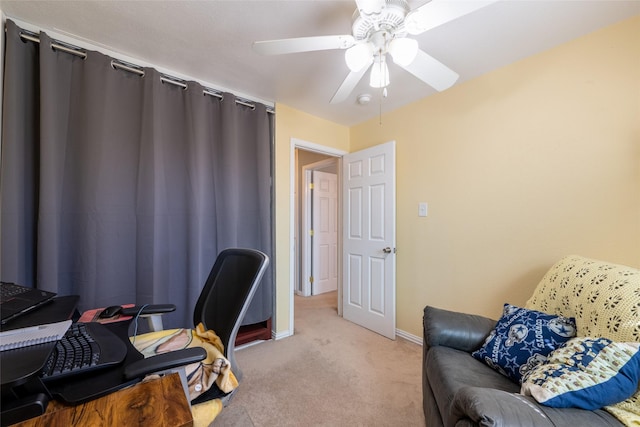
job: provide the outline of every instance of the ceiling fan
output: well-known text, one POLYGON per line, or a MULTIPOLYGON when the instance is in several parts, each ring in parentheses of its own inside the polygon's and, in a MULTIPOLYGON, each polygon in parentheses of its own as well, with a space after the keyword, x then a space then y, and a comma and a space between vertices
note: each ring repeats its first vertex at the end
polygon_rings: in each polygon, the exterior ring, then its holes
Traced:
POLYGON ((386 88, 389 84, 389 73, 387 63, 387 54, 392 57, 393 62, 438 91, 442 91, 452 86, 458 80, 458 74, 419 48, 416 40, 406 36, 417 35, 488 5, 498 0, 433 0, 411 11, 406 0, 356 0, 357 9, 353 14, 352 35, 335 35, 295 38, 254 42, 253 47, 256 52, 267 55, 271 55, 334 49, 345 49, 345 60, 350 72, 331 99, 332 104, 339 103, 347 99, 370 67, 370 86, 378 88, 386 88))

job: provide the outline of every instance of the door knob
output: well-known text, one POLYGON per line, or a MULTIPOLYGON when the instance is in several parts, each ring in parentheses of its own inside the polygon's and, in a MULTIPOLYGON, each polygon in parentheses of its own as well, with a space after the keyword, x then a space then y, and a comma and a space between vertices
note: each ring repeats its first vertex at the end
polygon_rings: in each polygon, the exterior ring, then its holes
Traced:
POLYGON ((383 249, 383 252, 388 254, 389 253, 393 252, 391 251, 393 250, 389 247, 387 247, 383 249))

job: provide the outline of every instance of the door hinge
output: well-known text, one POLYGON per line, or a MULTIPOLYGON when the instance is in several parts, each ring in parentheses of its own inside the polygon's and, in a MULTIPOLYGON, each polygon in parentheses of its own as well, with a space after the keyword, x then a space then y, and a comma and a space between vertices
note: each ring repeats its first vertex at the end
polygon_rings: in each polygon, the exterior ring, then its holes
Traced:
POLYGON ((314 280, 313 276, 310 276, 309 279, 309 283, 313 284, 314 280))
POLYGON ((314 185, 313 183, 309 183, 309 189, 313 190, 314 189, 314 185))
POLYGON ((309 229, 309 234, 310 236, 314 236, 314 231, 312 228, 310 231, 309 229))

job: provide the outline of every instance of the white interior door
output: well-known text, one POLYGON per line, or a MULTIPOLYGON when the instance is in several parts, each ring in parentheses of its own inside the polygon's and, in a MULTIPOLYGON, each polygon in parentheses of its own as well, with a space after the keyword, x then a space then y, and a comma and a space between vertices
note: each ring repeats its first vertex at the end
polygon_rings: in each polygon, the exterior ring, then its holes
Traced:
POLYGON ((313 171, 313 208, 312 267, 312 295, 316 295, 337 290, 338 279, 337 274, 337 246, 338 240, 337 217, 337 174, 318 171, 313 171))
POLYGON ((344 211, 343 222, 343 314, 344 318, 394 340, 395 338, 396 320, 395 305, 395 140, 387 143, 345 155, 343 159, 343 207, 344 211))

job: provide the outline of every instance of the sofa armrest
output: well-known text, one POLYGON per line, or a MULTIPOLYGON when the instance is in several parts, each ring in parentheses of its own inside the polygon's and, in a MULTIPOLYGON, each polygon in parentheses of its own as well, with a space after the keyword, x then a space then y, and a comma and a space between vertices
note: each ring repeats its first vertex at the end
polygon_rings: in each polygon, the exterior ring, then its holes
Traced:
POLYGON ((496 321, 482 316, 462 313, 427 306, 424 310, 424 343, 425 351, 428 347, 439 346, 445 346, 468 352, 474 351, 482 345, 485 339, 496 325, 496 321))
POLYGON ((531 397, 496 389, 475 387, 463 387, 454 395, 451 410, 455 426, 474 425, 486 427, 509 427, 513 426, 532 427, 577 426, 586 427, 621 427, 622 425, 615 417, 603 410, 592 411, 575 408, 553 408, 540 405, 531 397))
POLYGON ((494 389, 473 387, 462 387, 455 396, 452 407, 452 414, 457 421, 469 419, 474 425, 496 427, 519 426, 553 427, 554 425, 536 403, 529 398, 516 394, 494 389))

